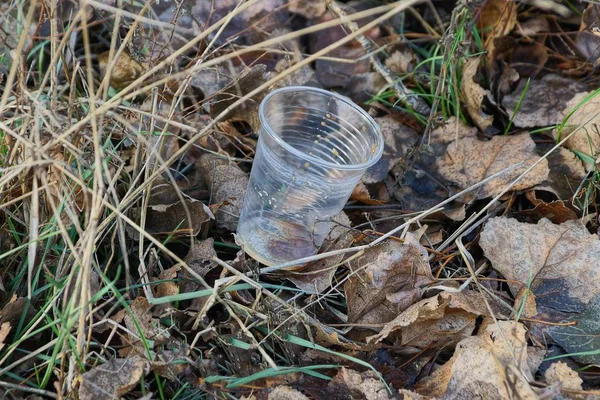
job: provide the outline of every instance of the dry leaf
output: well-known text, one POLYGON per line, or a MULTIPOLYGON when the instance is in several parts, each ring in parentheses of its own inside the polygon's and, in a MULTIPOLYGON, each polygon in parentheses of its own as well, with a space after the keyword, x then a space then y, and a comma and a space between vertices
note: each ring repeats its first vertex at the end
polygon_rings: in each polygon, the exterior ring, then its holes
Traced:
MULTIPOLYGON (((284 276, 292 282, 297 287, 307 293, 319 294, 331 286, 332 280, 338 268, 334 267, 344 259, 345 255, 341 254, 313 262, 299 270, 286 271, 284 276)), ((333 218, 334 224, 331 231, 321 247, 320 253, 341 249, 349 247, 353 241, 353 237, 350 233, 350 228, 351 223, 347 215, 342 211, 333 218)))
POLYGON ((83 374, 80 378, 79 399, 84 400, 98 400, 119 398, 124 395, 137 386, 141 378, 148 373, 148 362, 141 357, 136 356, 125 359, 112 359, 83 374))
MULTIPOLYGON (((576 193, 575 192, 583 180, 586 174, 582 161, 573 152, 561 147, 549 154, 547 158, 550 170, 547 180, 539 185, 536 189, 550 192, 557 196, 558 199, 563 200, 571 199, 576 193)), ((543 154, 548 151, 554 144, 538 144, 538 153, 543 154)))
POLYGON ((461 90, 466 103, 467 110, 474 123, 482 132, 486 132, 492 125, 494 120, 493 116, 485 113, 482 108, 483 101, 486 97, 486 90, 475 81, 480 63, 480 58, 470 58, 463 66, 463 72, 461 90))
POLYGON ((578 219, 578 215, 573 209, 569 207, 561 200, 559 200, 548 202, 541 200, 536 197, 536 191, 533 190, 526 193, 525 197, 534 205, 533 209, 522 210, 515 213, 515 215, 523 216, 528 218, 533 221, 527 221, 530 222, 536 222, 544 218, 545 218, 556 224, 560 224, 569 220, 574 220, 578 219))
POLYGON ((172 350, 162 350, 157 353, 155 359, 149 363, 151 370, 157 373, 161 376, 173 381, 177 380, 179 375, 183 373, 189 368, 189 364, 191 361, 187 356, 190 350, 189 346, 186 344, 175 343, 170 346, 172 350))
MULTIPOLYGON (((110 80, 110 85, 117 89, 121 89, 127 86, 144 74, 145 68, 136 60, 130 55, 128 51, 124 51, 120 55, 111 71, 110 80)), ((105 52, 98 55, 98 63, 101 74, 103 78, 107 73, 107 69, 109 66, 109 52, 105 52)))
POLYGON ((538 224, 521 223, 514 219, 497 217, 489 220, 481 233, 480 244, 493 267, 510 281, 522 282, 521 286, 512 282, 508 284, 513 294, 517 295, 522 285, 531 287, 538 306, 542 305, 566 312, 580 312, 600 291, 600 271, 597 267, 600 256, 600 242, 597 236, 592 234, 579 221, 569 221, 558 226, 543 218, 538 224))
POLYGON ((571 79, 557 75, 549 74, 538 80, 531 80, 527 89, 527 79, 521 79, 518 87, 511 93, 503 97, 502 103, 506 109, 515 126, 525 128, 541 127, 560 123, 562 119, 561 113, 565 106, 574 95, 586 89, 586 85, 571 79))
MULTIPOLYGON (((519 162, 522 164, 480 187, 473 195, 477 200, 497 195, 511 182, 539 159, 535 151, 535 144, 528 133, 506 136, 494 136, 489 141, 484 141, 477 138, 476 129, 468 127, 459 123, 457 128, 455 120, 451 119, 448 124, 432 132, 432 141, 439 143, 447 143, 446 151, 437 158, 436 164, 441 177, 463 189, 467 188, 494 174, 499 172, 519 162)), ((516 191, 530 188, 543 182, 549 176, 548 161, 544 160, 511 188, 516 191)))
POLYGON ((600 54, 600 35, 598 34, 600 31, 600 6, 596 3, 590 2, 582 15, 580 30, 577 34, 575 41, 576 48, 585 60, 590 63, 597 65, 600 54))
POLYGON ((562 388, 577 390, 583 390, 582 386, 583 380, 580 378, 578 373, 572 369, 565 363, 560 361, 554 363, 545 371, 544 376, 545 379, 548 384, 555 384, 559 383, 562 388))
POLYGON ((344 286, 348 307, 348 322, 360 324, 377 324, 389 322, 401 312, 420 299, 421 293, 421 287, 431 282, 433 279, 427 257, 427 252, 409 232, 407 238, 411 237, 405 245, 391 240, 380 245, 366 250, 364 254, 349 265, 352 274, 344 286))
MULTIPOLYGON (((565 147, 582 153, 595 159, 600 151, 600 97, 596 96, 586 101, 587 97, 592 93, 584 92, 576 95, 566 104, 563 113, 564 119, 568 118, 562 131, 555 129, 555 136, 557 140, 562 140, 568 135, 577 130, 565 143, 565 147)), ((589 170, 594 167, 591 163, 586 163, 586 168, 589 170)))
POLYGON ((296 0, 289 2, 288 10, 292 13, 298 14, 308 19, 313 19, 321 17, 325 13, 327 9, 327 5, 326 1, 322 0, 296 0))
POLYGON ((271 390, 267 397, 268 400, 308 400, 310 399, 299 391, 288 386, 282 385, 271 390))
MULTIPOLYGON (((152 205, 147 208, 145 215, 145 223, 143 226, 144 230, 153 236, 171 236, 175 237, 186 236, 194 236, 198 235, 203 227, 211 218, 212 213, 205 204, 200 201, 184 196, 185 203, 179 202, 171 204, 152 205), (191 219, 191 225, 186 212, 188 208, 191 219)), ((128 224, 125 229, 130 237, 135 240, 139 240, 139 232, 128 224)), ((137 224, 141 226, 141 222, 142 210, 133 208, 132 213, 137 224)))
MULTIPOLYGON (((597 352, 600 347, 600 338, 598 334, 600 331, 600 293, 597 293, 582 312, 569 318, 566 322, 575 322, 575 325, 560 325, 552 326, 547 330, 550 337, 568 352, 573 354, 572 356, 576 361, 586 364, 600 364, 600 354, 597 352)), ((597 270, 597 266, 598 258, 595 258, 596 264, 590 267, 597 270)), ((581 279, 585 280, 586 276, 581 279)))
POLYGON ((145 297, 137 297, 131 304, 129 308, 131 312, 130 314, 126 309, 121 310, 124 313, 123 318, 129 332, 127 338, 123 337, 124 347, 119 350, 119 354, 123 357, 134 355, 147 356, 146 348, 139 335, 142 335, 149 344, 151 349, 157 344, 164 342, 168 337, 168 331, 160 328, 158 319, 154 319, 150 311, 152 306, 145 297))
MULTIPOLYGON (((261 85, 267 80, 266 65, 259 64, 252 67, 243 72, 232 84, 218 92, 211 106, 211 116, 214 118, 223 112, 235 102, 261 85)), ((243 102, 233 110, 228 111, 222 120, 241 121, 248 123, 254 132, 258 132, 260 128, 260 123, 257 112, 259 104, 266 94, 264 91, 243 102)))
POLYGON ((419 382, 414 388, 419 394, 447 399, 464 399, 483 398, 491 400, 502 400, 511 398, 528 399, 534 399, 538 398, 527 382, 532 381, 534 372, 530 368, 528 361, 526 330, 522 324, 512 321, 497 321, 482 328, 478 335, 464 339, 458 343, 452 358, 428 377, 419 382))
POLYGON ((485 0, 480 11, 480 15, 477 24, 479 29, 487 34, 486 36, 495 38, 505 36, 509 34, 515 26, 517 19, 517 5, 513 1, 497 0, 485 0))
POLYGON ((1 351, 3 347, 4 349, 6 339, 8 336, 11 330, 11 323, 9 322, 3 322, 5 323, 0 324, 0 349, 1 351))
POLYGON ((386 386, 374 372, 370 371, 360 373, 354 370, 342 367, 336 375, 328 384, 328 391, 334 393, 343 393, 348 395, 343 398, 351 398, 371 400, 386 400, 395 398, 388 390, 386 386))
MULTIPOLYGON (((422 300, 407 309, 383 327, 379 334, 367 338, 368 342, 377 343, 388 337, 392 332, 399 331, 400 335, 399 344, 420 348, 426 348, 434 344, 445 345, 453 343, 471 335, 475 327, 476 316, 485 315, 489 313, 480 293, 466 291, 459 293, 441 293, 434 297, 422 300)), ((498 312, 497 316, 502 315, 498 312)))
POLYGON ((401 123, 392 116, 388 115, 387 116, 375 118, 384 139, 384 148, 382 156, 380 160, 368 169, 361 181, 368 184, 383 181, 394 167, 399 163, 409 150, 417 141, 419 137, 418 132, 406 125, 401 123))

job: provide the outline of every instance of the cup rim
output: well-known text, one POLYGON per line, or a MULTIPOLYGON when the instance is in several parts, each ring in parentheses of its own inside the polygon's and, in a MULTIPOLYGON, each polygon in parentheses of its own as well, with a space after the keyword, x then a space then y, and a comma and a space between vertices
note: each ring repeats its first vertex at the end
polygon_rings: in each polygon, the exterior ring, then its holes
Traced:
POLYGON ((288 86, 274 90, 266 96, 260 103, 258 112, 261 125, 266 133, 287 151, 304 160, 310 161, 318 166, 333 168, 341 170, 366 170, 377 162, 383 154, 384 144, 383 136, 379 127, 373 118, 363 109, 347 97, 334 92, 318 88, 307 86, 288 86), (265 107, 269 100, 276 95, 286 92, 297 92, 299 91, 306 91, 313 92, 332 97, 346 104, 361 115, 375 132, 377 148, 376 152, 372 154, 368 161, 358 164, 339 164, 323 160, 305 153, 295 148, 283 140, 271 127, 265 117, 265 107))

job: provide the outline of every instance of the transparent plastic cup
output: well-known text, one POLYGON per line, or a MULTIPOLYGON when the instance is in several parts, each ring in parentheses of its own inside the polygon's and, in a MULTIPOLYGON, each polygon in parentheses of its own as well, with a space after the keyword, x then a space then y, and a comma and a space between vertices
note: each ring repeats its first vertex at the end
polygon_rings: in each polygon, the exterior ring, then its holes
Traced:
POLYGON ((316 254, 330 230, 332 217, 341 211, 364 172, 380 159, 383 149, 383 138, 375 121, 363 110, 347 98, 328 91, 310 87, 286 87, 274 91, 264 98, 259 109, 261 130, 247 190, 237 229, 238 238, 244 249, 251 257, 265 265, 271 266, 291 261, 316 254))

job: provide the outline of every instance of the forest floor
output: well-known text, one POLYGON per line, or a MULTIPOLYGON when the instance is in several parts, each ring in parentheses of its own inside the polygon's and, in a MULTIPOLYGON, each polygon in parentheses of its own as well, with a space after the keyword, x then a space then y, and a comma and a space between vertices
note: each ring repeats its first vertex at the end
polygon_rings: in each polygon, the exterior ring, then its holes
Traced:
POLYGON ((598 201, 600 185, 600 5, 593 2, 539 0, 381 1, 293 0, 6 0, 0 6, 0 388, 3 399, 71 398, 76 399, 433 399, 600 399, 600 253, 598 201), (234 236, 259 136, 258 105, 271 90, 291 85, 319 87, 345 95, 371 114, 381 129, 385 144, 382 159, 367 171, 338 216, 318 258, 293 268, 267 268, 246 255, 234 236))

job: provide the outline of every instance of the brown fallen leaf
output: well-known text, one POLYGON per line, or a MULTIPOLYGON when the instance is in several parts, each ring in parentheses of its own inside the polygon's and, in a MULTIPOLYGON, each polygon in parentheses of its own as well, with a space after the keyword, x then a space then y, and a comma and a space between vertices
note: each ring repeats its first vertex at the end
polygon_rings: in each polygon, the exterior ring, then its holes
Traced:
MULTIPOLYGON (((213 101, 210 114, 214 118, 224 111, 232 104, 264 83, 267 79, 266 65, 259 64, 252 67, 246 70, 233 82, 227 87, 218 92, 213 101)), ((233 110, 228 111, 223 120, 238 121, 244 122, 249 124, 253 132, 258 132, 260 128, 260 123, 257 112, 259 104, 266 94, 264 91, 243 102, 233 110)))
POLYGON ((291 13, 298 14, 308 19, 314 19, 322 16, 326 12, 327 8, 327 2, 320 0, 296 0, 289 2, 288 8, 291 13))
POLYGON ((361 181, 367 184, 379 182, 385 179, 393 168, 404 158, 411 147, 417 142, 419 135, 417 131, 399 121, 390 115, 375 118, 384 139, 384 148, 382 156, 380 160, 368 169, 361 181))
POLYGON ((592 234, 579 221, 568 221, 558 226, 545 219, 535 224, 522 223, 510 218, 497 217, 489 220, 481 233, 480 244, 486 256, 492 263, 492 267, 503 275, 510 282, 519 282, 523 284, 507 283, 515 296, 523 285, 529 286, 535 296, 537 304, 565 312, 580 312, 600 291, 600 272, 597 267, 597 262, 600 258, 600 242, 597 236, 592 234))
POLYGON ((485 0, 479 12, 479 18, 477 21, 478 28, 482 31, 485 37, 500 37, 508 35, 512 31, 516 24, 517 20, 517 6, 514 2, 502 0, 485 0))
MULTIPOLYGON (((561 120, 566 121, 564 127, 555 130, 554 135, 557 140, 561 140, 571 133, 574 133, 565 143, 565 147, 594 159, 600 151, 600 112, 600 97, 596 96, 589 98, 592 92, 583 92, 576 95, 565 105, 561 120)), ((587 170, 594 168, 594 164, 586 162, 585 165, 587 170)))
MULTIPOLYGON (((121 53, 114 66, 111 70, 110 81, 110 85, 117 89, 121 89, 138 79, 145 71, 145 69, 127 50, 121 53)), ((98 55, 98 63, 101 74, 103 78, 107 74, 107 70, 109 66, 109 52, 105 52, 98 55)))
POLYGON ((105 363, 98 366, 80 376, 79 398, 82 400, 101 400, 105 399, 110 400, 121 397, 130 391, 138 385, 141 378, 149 372, 147 361, 141 357, 135 356, 124 359, 111 359, 105 363))
POLYGON ((342 398, 377 400, 383 400, 394 399, 393 393, 390 393, 386 385, 373 371, 369 371, 360 373, 354 370, 348 368, 342 367, 336 375, 328 384, 327 390, 331 393, 341 394, 342 398))
MULTIPOLYGON (((338 268, 334 267, 341 262, 346 255, 342 254, 313 262, 298 270, 285 271, 285 277, 293 283, 297 287, 307 293, 319 294, 331 286, 332 280, 338 268)), ((350 229, 351 223, 347 215, 342 211, 333 218, 334 224, 331 231, 321 247, 320 252, 326 252, 350 247, 353 241, 353 237, 350 233, 350 229)))
MULTIPOLYGON (((460 188, 465 189, 474 184, 519 162, 523 164, 487 183, 470 195, 477 199, 481 199, 497 195, 511 182, 539 159, 535 151, 535 144, 528 133, 506 136, 494 136, 489 141, 478 140, 476 129, 468 127, 451 118, 446 125, 432 132, 432 141, 437 145, 447 145, 446 151, 437 157, 436 164, 438 174, 447 181, 451 182, 460 188)), ((548 161, 544 160, 511 188, 516 191, 530 188, 545 181, 549 174, 548 161)))
POLYGON ((3 322, 5 323, 0 324, 0 349, 1 351, 3 347, 4 349, 6 339, 8 336, 10 332, 12 327, 10 322, 3 322))
POLYGON ((600 35, 598 34, 600 31, 600 8, 597 3, 589 3, 582 15, 580 29, 576 36, 575 43, 576 48, 584 59, 595 66, 597 66, 600 55, 600 35))
POLYGON ((159 320, 152 317, 151 311, 152 306, 145 297, 137 297, 131 304, 129 308, 131 313, 125 308, 114 317, 118 319, 122 317, 129 332, 128 336, 123 338, 124 347, 119 350, 119 354, 122 358, 134 355, 147 356, 147 352, 145 346, 140 337, 141 334, 149 344, 151 349, 156 345, 164 342, 169 336, 168 331, 160 328, 159 320))
POLYGON ((373 199, 364 183, 360 182, 355 188, 350 196, 350 200, 357 201, 365 204, 374 205, 380 205, 385 203, 379 200, 373 199))
POLYGON ((532 381, 535 370, 531 369, 528 360, 528 351, 525 327, 521 324, 513 321, 500 321, 489 323, 481 329, 478 335, 466 338, 459 342, 451 359, 426 378, 417 383, 412 389, 423 395, 447 399, 462 399, 483 398, 493 400, 501 400, 510 398, 529 399, 537 399, 538 397, 528 383, 532 381))
MULTIPOLYGON (((377 343, 388 337, 393 332, 399 331, 399 343, 422 349, 435 344, 442 345, 452 344, 471 335, 475 327, 475 321, 478 316, 489 314, 481 294, 476 292, 467 291, 459 293, 449 293, 443 292, 434 297, 422 300, 410 307, 384 326, 378 334, 367 338, 369 343, 377 343)), ((495 308, 498 316, 503 315, 495 308)))
POLYGON ((395 318, 398 314, 420 299, 421 293, 421 287, 431 282, 433 278, 427 258, 427 253, 410 232, 404 245, 395 241, 389 241, 375 247, 366 250, 364 254, 350 264, 351 275, 344 286, 348 307, 348 322, 359 324, 379 324, 388 322, 395 318))
POLYGON ((548 74, 541 79, 531 80, 528 85, 527 79, 521 79, 518 87, 511 93, 503 97, 502 103, 512 119, 514 126, 524 128, 542 127, 560 123, 562 119, 561 113, 565 106, 576 94, 586 90, 586 85, 577 81, 561 76, 552 74, 548 74))
MULTIPOLYGON (((176 237, 187 236, 194 236, 198 235, 203 227, 211 218, 212 213, 205 204, 200 201, 184 196, 185 203, 177 202, 172 204, 150 205, 147 209, 145 215, 145 222, 143 226, 144 230, 153 236, 172 236, 176 237), (186 211, 187 208, 192 219, 190 224, 186 211)), ((127 225, 126 230, 130 238, 135 240, 139 240, 139 232, 131 226, 127 225)), ((142 214, 141 209, 133 209, 132 212, 134 221, 140 225, 142 214)))
POLYGON ((545 372, 544 377, 548 384, 560 384, 562 389, 583 390, 582 385, 583 381, 580 377, 579 374, 562 361, 554 362, 545 372))
POLYGON ((480 64, 480 58, 470 58, 463 66, 463 71, 461 91, 465 100, 468 113, 475 124, 482 132, 486 132, 492 125, 494 120, 493 116, 485 113, 482 108, 483 102, 486 97, 486 90, 480 86, 476 80, 479 66, 480 64))
POLYGON ((276 387, 270 391, 267 397, 267 400, 309 400, 309 398, 301 392, 297 390, 285 385, 281 385, 276 387))
MULTIPOLYGON (((586 174, 582 161, 571 151, 561 147, 549 154, 547 158, 550 170, 547 180, 541 183, 536 189, 553 193, 559 200, 569 200, 576 194, 575 192, 583 180, 586 174)), ((553 145, 548 143, 538 144, 538 154, 542 155, 548 152, 553 145)))
POLYGON ((528 209, 515 212, 515 215, 523 216, 529 219, 528 222, 536 222, 544 218, 545 218, 556 224, 560 224, 569 220, 575 220, 579 218, 576 211, 568 206, 564 201, 559 200, 548 202, 537 198, 535 189, 526 193, 525 196, 534 207, 533 209, 528 209))

